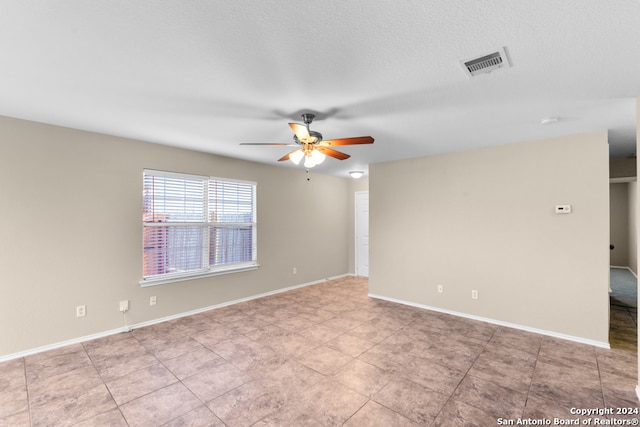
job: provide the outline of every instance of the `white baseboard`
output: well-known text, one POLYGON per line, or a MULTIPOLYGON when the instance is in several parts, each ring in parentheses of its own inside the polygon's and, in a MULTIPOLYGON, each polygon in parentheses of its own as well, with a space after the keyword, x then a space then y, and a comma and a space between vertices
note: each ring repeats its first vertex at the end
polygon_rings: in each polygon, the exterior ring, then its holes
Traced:
POLYGON ((352 276, 349 274, 345 274, 292 286, 250 296, 194 310, 147 321, 98 333, 72 339, 35 348, 3 356, 0 356, 0 363, 11 360, 16 359, 59 348, 113 335, 124 332, 128 332, 134 329, 161 323, 172 320, 205 312, 260 298, 285 292, 300 288, 309 286, 344 277, 352 276))
POLYGON ((562 339, 595 346, 603 348, 610 349, 610 344, 607 342, 596 341, 555 332, 538 329, 493 319, 450 310, 411 302, 389 297, 369 293, 370 297, 397 303, 423 309, 475 320, 530 332, 562 339))
POLYGON ((636 392, 639 402, 640 400, 640 385, 637 385, 636 388, 636 392))

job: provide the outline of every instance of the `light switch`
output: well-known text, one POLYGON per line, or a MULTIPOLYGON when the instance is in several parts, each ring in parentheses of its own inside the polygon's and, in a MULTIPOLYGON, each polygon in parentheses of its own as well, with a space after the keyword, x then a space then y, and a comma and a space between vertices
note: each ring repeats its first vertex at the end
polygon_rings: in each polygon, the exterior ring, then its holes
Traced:
POLYGON ((571 213, 571 205, 556 205, 555 210, 556 213, 559 214, 567 214, 571 213))

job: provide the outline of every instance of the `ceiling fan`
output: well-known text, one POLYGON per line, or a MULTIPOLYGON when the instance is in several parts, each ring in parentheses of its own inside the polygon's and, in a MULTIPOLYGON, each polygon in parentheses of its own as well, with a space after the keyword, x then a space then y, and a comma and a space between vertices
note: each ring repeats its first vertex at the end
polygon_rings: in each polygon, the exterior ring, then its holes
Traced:
POLYGON ((343 161, 351 156, 333 149, 332 146, 341 146, 363 144, 371 144, 375 140, 370 136, 365 136, 327 140, 323 140, 322 134, 318 132, 310 130, 309 127, 316 115, 310 113, 301 114, 305 125, 295 123, 288 123, 294 133, 294 144, 274 143, 241 143, 241 145, 262 145, 285 146, 302 146, 277 160, 282 161, 290 160, 297 165, 304 159, 304 167, 311 168, 322 163, 329 156, 343 161))

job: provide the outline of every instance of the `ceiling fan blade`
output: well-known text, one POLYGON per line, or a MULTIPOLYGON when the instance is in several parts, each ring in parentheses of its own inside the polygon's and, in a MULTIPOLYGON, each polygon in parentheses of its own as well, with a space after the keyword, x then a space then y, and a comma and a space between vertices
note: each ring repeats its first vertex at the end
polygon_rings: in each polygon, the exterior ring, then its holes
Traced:
POLYGON ((332 149, 327 147, 321 146, 319 146, 315 148, 322 153, 328 156, 330 156, 340 160, 344 160, 350 157, 350 155, 332 149))
POLYGON ((262 146, 297 146, 297 144, 276 143, 275 143, 241 143, 238 145, 243 145, 262 146))
POLYGON ((297 151, 299 151, 299 149, 297 149, 290 152, 284 156, 277 160, 279 161, 283 161, 290 160, 290 158, 289 156, 293 153, 297 151))
POLYGON ((289 123, 289 125, 299 140, 303 142, 305 141, 309 142, 311 139, 311 137, 308 130, 306 126, 296 123, 289 123))
POLYGON ((370 144, 374 142, 374 138, 370 136, 361 136, 363 137, 341 138, 339 139, 325 140, 320 143, 321 145, 332 146, 340 146, 362 144, 370 144))

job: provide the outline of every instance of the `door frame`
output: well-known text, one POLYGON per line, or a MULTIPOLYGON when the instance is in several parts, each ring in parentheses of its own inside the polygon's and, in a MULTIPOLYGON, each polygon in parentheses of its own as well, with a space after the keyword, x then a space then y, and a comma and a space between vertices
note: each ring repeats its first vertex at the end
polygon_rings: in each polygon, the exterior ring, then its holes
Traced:
MULTIPOLYGON (((355 191, 354 196, 354 232, 355 262, 355 272, 356 276, 360 276, 359 258, 359 246, 358 242, 359 222, 358 220, 359 196, 365 194, 369 194, 369 190, 364 190, 362 191, 355 191)), ((366 277, 369 277, 368 273, 366 277)))

